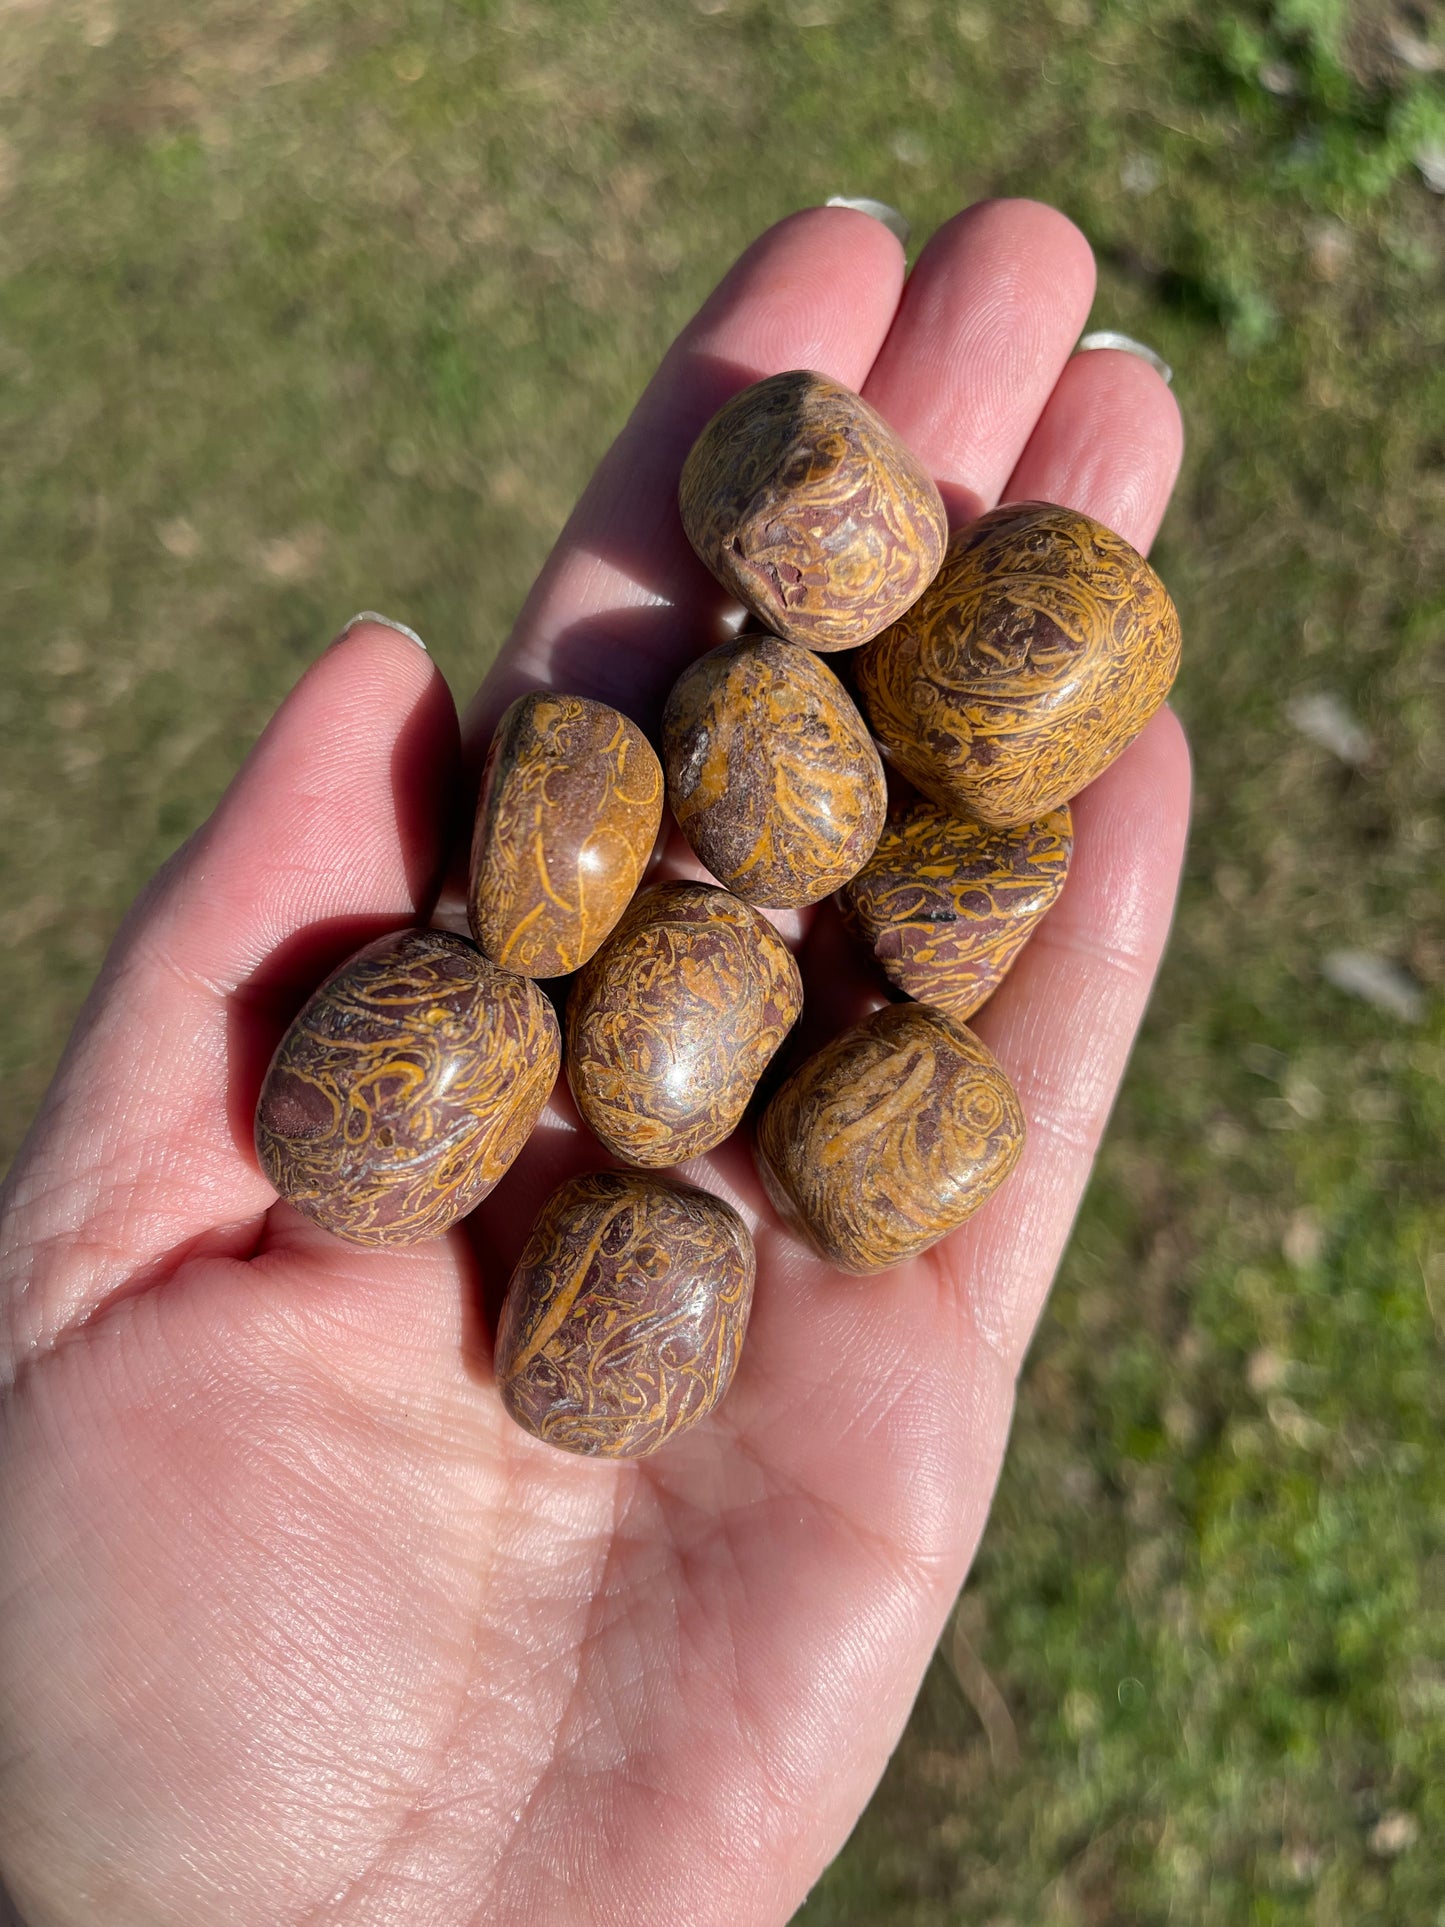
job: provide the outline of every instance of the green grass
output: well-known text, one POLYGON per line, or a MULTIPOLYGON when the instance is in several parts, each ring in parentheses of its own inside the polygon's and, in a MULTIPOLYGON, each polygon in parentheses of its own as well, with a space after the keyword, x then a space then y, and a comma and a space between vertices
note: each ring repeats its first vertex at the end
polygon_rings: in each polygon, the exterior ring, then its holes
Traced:
POLYGON ((12 1152, 125 903, 208 807, 282 691, 352 609, 379 606, 416 624, 462 695, 488 661, 579 485, 671 334, 733 253, 769 218, 832 192, 874 193, 906 209, 922 237, 963 198, 1022 191, 1058 201, 1092 236, 1103 268, 1095 321, 1141 334, 1174 364, 1191 443, 1158 558, 1187 624, 1179 702, 1198 754, 1197 819, 1174 946, 1111 1139, 1024 1382, 1012 1455, 977 1571, 877 1798, 800 1921, 905 1927, 1445 1923, 1445 1216, 1445 811, 1445 355, 1445 211, 1416 166, 1445 144, 1445 100, 1422 22, 1407 10, 1309 0, 1053 0, 1050 6, 825 0, 524 4, 522 0, 198 0, 191 7, 26 0, 0 35, 0 665, 0 804, 8 830, 0 863, 0 1155, 12 1152), (1326 953, 1372 948, 1414 973, 1431 1013, 1416 1027, 1343 997, 1320 974, 1326 953), (1334 692, 1370 732, 1370 758, 1349 770, 1289 727, 1287 698, 1334 692))

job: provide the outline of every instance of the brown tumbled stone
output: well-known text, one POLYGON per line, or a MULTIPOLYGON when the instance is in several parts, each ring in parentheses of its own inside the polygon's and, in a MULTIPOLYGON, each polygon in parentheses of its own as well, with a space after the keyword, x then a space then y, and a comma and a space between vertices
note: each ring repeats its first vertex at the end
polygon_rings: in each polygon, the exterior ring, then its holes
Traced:
POLYGON ((842 1270, 866 1275, 891 1267, 924 1251, 971 1216, 1013 1169, 1022 1151, 1025 1127, 1017 1097, 999 1064, 972 1033, 944 1012, 917 1003, 886 1007, 838 1037, 795 1072, 771 1100, 759 1124, 756 1163, 778 1213, 824 1257, 842 1270))
POLYGON ((571 1452, 609 1458, 646 1457, 715 1408, 731 1384, 742 1346, 753 1296, 755 1261, 752 1239, 733 1207, 702 1190, 638 1173, 608 1172, 573 1178, 552 1193, 539 1215, 511 1280, 498 1329, 495 1366, 503 1404, 517 1423, 545 1442, 571 1452))
POLYGON ((254 1136, 260 1165, 282 1196, 318 1226, 347 1242, 371 1246, 406 1246, 438 1236, 476 1206, 499 1181, 524 1145, 555 1082, 561 1052, 557 1021, 547 997, 528 979, 496 968, 463 938, 442 931, 408 930, 383 937, 360 951, 321 985, 291 1024, 272 1059, 259 1099, 254 1136))
POLYGON ((805 906, 830 894, 857 872, 876 844, 887 803, 883 766, 861 715, 834 673, 814 654, 771 636, 747 635, 714 649, 690 665, 674 685, 663 713, 662 738, 669 804, 685 837, 712 875, 746 902, 773 907, 805 906))
POLYGON ((762 916, 726 891, 698 883, 668 882, 640 891, 607 942, 577 977, 567 1003, 566 1064, 569 1083, 583 1119, 610 1153, 649 1169, 667 1166, 711 1149, 735 1129, 759 1078, 801 1011, 802 991, 797 965, 780 936, 762 916))
POLYGON ((1004 830, 961 818, 921 799, 892 809, 869 863, 840 891, 839 904, 846 925, 872 952, 890 982, 915 999, 944 1010, 961 1021, 969 1017, 994 993, 1030 934, 1063 889, 1072 850, 1072 818, 1067 805, 1030 824, 1004 830))
POLYGON ((704 428, 683 467, 679 501, 685 531, 701 559, 769 631, 820 652, 857 646, 897 619, 921 593, 938 569, 947 539, 947 519, 938 489, 927 471, 878 413, 848 388, 816 372, 792 371, 764 379, 731 398, 704 428))
POLYGON ((642 730, 614 707, 577 696, 538 692, 520 697, 503 715, 492 740, 479 796, 471 858, 469 918, 474 939, 493 962, 531 977, 548 978, 570 973, 587 961, 610 932, 637 888, 655 844, 664 802, 661 765, 642 730))
POLYGON ((1177 611, 1157 574, 1126 541, 1089 517, 1054 505, 1022 502, 994 510, 955 535, 937 579, 908 613, 862 652, 856 668, 860 698, 885 754, 926 796, 941 806, 1001 827, 1032 822, 1075 796, 1125 749, 1164 701, 1179 665, 1180 639, 1177 611))

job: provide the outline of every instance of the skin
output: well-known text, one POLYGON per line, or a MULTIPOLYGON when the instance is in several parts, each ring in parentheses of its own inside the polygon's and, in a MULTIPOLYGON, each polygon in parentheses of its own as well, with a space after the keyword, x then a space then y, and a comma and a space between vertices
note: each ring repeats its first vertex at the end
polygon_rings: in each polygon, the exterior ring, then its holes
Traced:
MULTIPOLYGON (((0 1333, 9 1388, 0 1422, 0 1866, 30 1927, 339 1927, 783 1922, 842 1842, 881 1773, 979 1539, 1007 1436, 1016 1375, 1068 1233, 1166 937, 1187 821, 1188 754, 1167 711, 1077 803, 1074 869, 1064 895, 976 1026, 1016 1081, 1031 1130, 1020 1170, 972 1222, 922 1259, 874 1281, 833 1275, 769 1217, 744 1146, 732 1141, 681 1173, 735 1202, 755 1229, 760 1273, 747 1349, 724 1407, 650 1461, 595 1464, 549 1451, 507 1420, 490 1374, 494 1306, 538 1204, 561 1176, 602 1163, 560 1099, 498 1194, 443 1242, 403 1253, 340 1246, 275 1201, 249 1150, 250 1109, 274 1039, 322 973, 365 940, 432 909, 459 768, 453 702, 430 660, 398 634, 366 623, 329 649, 282 707, 217 810, 143 895, 118 938, 6 1193, 0 1333)), ((933 468, 956 522, 1005 497, 1061 500, 1148 546, 1176 473, 1181 431, 1171 394, 1141 360, 1105 350, 1070 358, 1093 295, 1088 245, 1057 212, 1019 201, 973 207, 933 237, 908 281, 892 235, 854 210, 808 210, 763 235, 684 332, 576 511, 465 727, 470 769, 499 712, 522 690, 551 683, 619 704, 649 725, 681 664, 724 633, 725 609, 682 537, 672 495, 687 446, 727 393, 770 371, 812 365, 862 390, 933 468)), ((779 916, 817 990, 806 1023, 837 1028, 870 1005, 831 910, 779 916)))

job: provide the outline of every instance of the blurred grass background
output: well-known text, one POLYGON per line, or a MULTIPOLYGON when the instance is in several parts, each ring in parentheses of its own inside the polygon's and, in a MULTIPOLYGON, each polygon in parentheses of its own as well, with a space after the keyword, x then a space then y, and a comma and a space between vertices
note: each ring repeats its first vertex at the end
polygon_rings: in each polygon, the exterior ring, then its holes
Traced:
POLYGON ((1117 1120, 1023 1386, 1014 1446, 984 1550, 901 1748, 856 1835, 799 1920, 893 1927, 1445 1922, 1445 1162, 1445 820, 1445 13, 1410 0, 1048 0, 642 0, 621 10, 594 0, 0 0, 0 1062, 0 1155, 13 1152, 126 901, 211 804, 279 696, 349 613, 376 606, 417 625, 463 698, 491 656, 574 496, 670 336, 736 251, 769 219, 835 192, 881 196, 908 212, 918 241, 963 200, 1020 191, 1056 201, 1091 235, 1102 265, 1095 323, 1139 334, 1173 362, 1190 438, 1185 475, 1156 557, 1184 612, 1187 663, 1176 695, 1198 755, 1197 818, 1176 939, 1117 1120))

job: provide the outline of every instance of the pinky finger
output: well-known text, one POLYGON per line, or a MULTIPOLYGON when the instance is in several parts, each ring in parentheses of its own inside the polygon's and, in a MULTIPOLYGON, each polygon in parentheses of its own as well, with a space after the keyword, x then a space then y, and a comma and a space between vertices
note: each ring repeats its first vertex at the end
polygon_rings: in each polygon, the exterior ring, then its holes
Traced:
POLYGON ((1008 978, 973 1025, 1008 1072, 1019 1093, 1028 1127, 1024 1159, 1013 1178, 960 1244, 955 1280, 962 1284, 978 1327, 1015 1370, 1022 1359, 1067 1240, 1152 989, 1169 931, 1188 826, 1191 766, 1183 731, 1167 708, 1074 805, 1076 838, 1074 863, 1062 897, 1031 939, 1008 978))

